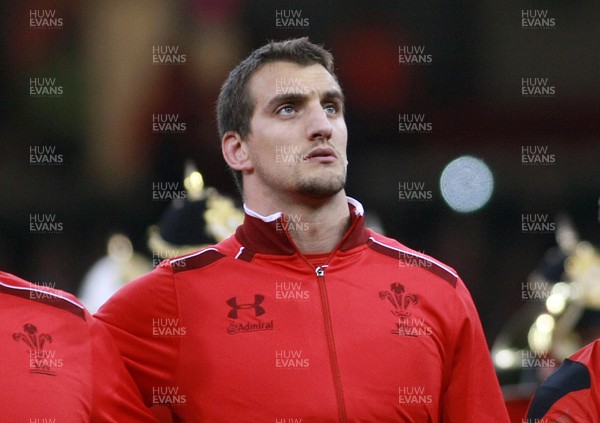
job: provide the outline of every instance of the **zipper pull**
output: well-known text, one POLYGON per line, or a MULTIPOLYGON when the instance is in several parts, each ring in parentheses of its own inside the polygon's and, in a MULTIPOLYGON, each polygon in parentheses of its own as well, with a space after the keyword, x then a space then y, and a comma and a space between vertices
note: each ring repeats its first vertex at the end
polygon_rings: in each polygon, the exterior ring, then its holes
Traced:
POLYGON ((329 267, 327 266, 329 265, 321 265, 323 266, 318 266, 315 270, 316 275, 319 277, 323 277, 325 273, 325 268, 329 267))

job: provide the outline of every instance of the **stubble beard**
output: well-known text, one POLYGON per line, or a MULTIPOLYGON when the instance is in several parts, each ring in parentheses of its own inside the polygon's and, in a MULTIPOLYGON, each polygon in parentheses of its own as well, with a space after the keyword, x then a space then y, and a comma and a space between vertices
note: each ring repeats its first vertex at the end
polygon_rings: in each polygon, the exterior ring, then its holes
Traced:
POLYGON ((345 171, 343 174, 330 177, 306 177, 297 179, 296 190, 299 195, 316 199, 323 199, 331 197, 340 192, 345 186, 346 176, 345 171))

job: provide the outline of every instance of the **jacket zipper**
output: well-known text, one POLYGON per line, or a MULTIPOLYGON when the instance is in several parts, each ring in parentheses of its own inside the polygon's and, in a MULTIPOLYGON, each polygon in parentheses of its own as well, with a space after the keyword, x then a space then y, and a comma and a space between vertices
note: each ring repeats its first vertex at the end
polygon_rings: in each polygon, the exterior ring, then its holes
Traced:
POLYGON ((323 310, 330 362, 333 378, 336 396, 339 421, 343 423, 347 422, 346 410, 337 355, 335 345, 333 331, 331 321, 331 316, 327 293, 324 277, 327 265, 323 265, 315 268, 319 289, 321 302, 323 310))

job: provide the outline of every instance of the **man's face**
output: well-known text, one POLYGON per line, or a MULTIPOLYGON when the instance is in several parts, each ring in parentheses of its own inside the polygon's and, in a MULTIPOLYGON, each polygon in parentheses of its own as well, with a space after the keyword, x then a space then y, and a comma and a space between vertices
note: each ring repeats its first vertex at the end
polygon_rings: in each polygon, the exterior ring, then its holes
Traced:
POLYGON ((250 133, 245 139, 253 168, 251 177, 264 193, 279 195, 291 194, 316 199, 329 197, 341 191, 345 185, 347 160, 346 156, 347 130, 343 114, 343 95, 338 84, 322 65, 316 64, 304 66, 288 62, 265 63, 249 80, 249 93, 254 98, 255 108, 251 118, 250 133))

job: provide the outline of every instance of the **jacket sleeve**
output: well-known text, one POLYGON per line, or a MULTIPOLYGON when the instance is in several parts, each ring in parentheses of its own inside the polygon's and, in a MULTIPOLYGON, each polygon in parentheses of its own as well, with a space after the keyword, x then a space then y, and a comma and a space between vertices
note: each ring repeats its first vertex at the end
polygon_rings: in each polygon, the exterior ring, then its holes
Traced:
POLYGON ((91 422, 105 423, 142 422, 156 423, 157 421, 151 414, 143 402, 139 391, 127 370, 110 334, 98 321, 89 316, 91 323, 90 333, 91 337, 91 364, 93 381, 92 392, 93 399, 92 404, 91 422))
POLYGON ((478 315, 472 299, 462 280, 458 279, 455 289, 456 294, 453 312, 449 311, 449 316, 454 322, 454 328, 449 349, 449 359, 446 364, 445 390, 442 395, 442 409, 440 421, 447 423, 451 422, 470 423, 494 423, 509 422, 509 418, 478 315))
POLYGON ((160 328, 161 322, 171 322, 179 318, 172 271, 168 265, 162 264, 151 272, 127 284, 110 298, 101 308, 95 316, 110 332, 124 360, 126 366, 138 387, 147 406, 156 405, 153 392, 162 387, 174 387, 176 376, 180 338, 175 336, 161 336, 160 328))
POLYGON ((597 364, 600 360, 600 341, 595 341, 577 352, 570 358, 565 360, 557 370, 542 383, 530 403, 527 414, 527 421, 560 422, 600 422, 600 392, 596 384, 597 364))

